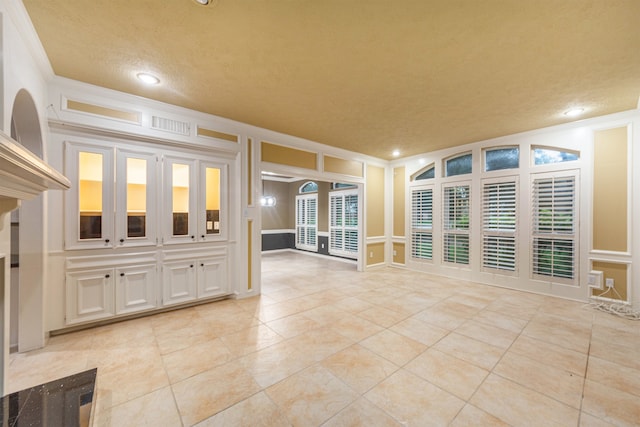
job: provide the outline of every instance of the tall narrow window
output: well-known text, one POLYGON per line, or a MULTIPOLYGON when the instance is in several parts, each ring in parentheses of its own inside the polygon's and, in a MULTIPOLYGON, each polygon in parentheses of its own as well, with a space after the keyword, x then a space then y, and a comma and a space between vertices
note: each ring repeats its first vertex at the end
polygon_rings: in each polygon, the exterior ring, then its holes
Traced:
POLYGON ((411 218, 411 258, 418 260, 433 260, 433 188, 427 188, 425 189, 413 189, 411 201, 412 205, 411 218))
POLYGON ((485 268, 501 270, 512 272, 516 270, 516 225, 517 215, 516 211, 517 201, 517 183, 514 177, 502 181, 494 182, 484 182, 483 187, 483 201, 482 205, 483 211, 483 254, 482 261, 485 268))
POLYGON ((189 197, 190 175, 190 166, 186 164, 173 163, 172 168, 172 186, 173 216, 173 236, 189 235, 189 210, 190 202, 189 197))
POLYGON ((333 255, 356 258, 358 250, 358 196, 357 191, 342 191, 329 194, 330 204, 330 230, 329 253, 333 255))
POLYGON ((103 155, 99 153, 87 152, 79 152, 78 176, 79 184, 78 194, 80 219, 79 222, 79 239, 101 239, 103 231, 102 228, 103 206, 103 155))
POLYGON ((317 194, 311 194, 309 195, 302 195, 296 196, 296 248, 306 250, 317 251, 317 194))
POLYGON ((534 276, 543 276, 564 279, 573 283, 576 275, 577 253, 576 210, 576 175, 569 176, 547 176, 533 179, 533 197, 532 240, 533 272, 534 276))
POLYGON ((127 237, 131 238, 146 237, 146 231, 147 193, 147 161, 144 159, 130 157, 126 159, 126 182, 127 190, 126 194, 127 216, 127 237))
POLYGON ((470 224, 469 226, 470 210, 470 185, 444 186, 443 203, 443 262, 465 265, 469 265, 469 249, 470 245, 469 238, 470 224))

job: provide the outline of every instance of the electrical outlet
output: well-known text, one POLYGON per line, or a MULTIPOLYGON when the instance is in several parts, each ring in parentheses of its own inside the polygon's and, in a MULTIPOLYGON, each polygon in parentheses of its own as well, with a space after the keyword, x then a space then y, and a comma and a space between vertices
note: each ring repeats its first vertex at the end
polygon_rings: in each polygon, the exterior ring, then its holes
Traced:
POLYGON ((612 278, 606 278, 606 279, 605 283, 608 288, 613 288, 614 286, 614 279, 612 278))
POLYGON ((321 245, 322 250, 323 249, 324 249, 325 246, 323 242, 321 245))
POLYGON ((603 272, 601 271, 591 270, 588 276, 588 285, 590 288, 602 290, 603 288, 603 272))

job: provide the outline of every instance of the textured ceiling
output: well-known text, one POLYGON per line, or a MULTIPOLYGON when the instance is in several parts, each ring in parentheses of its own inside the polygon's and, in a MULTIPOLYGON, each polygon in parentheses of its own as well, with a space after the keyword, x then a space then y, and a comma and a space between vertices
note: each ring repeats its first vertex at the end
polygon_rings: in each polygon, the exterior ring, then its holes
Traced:
POLYGON ((91 2, 84 0, 23 0, 57 75, 190 108, 389 160, 392 149, 400 149, 401 157, 570 121, 562 112, 573 106, 585 107, 584 118, 637 108, 640 91, 640 0, 625 0, 214 0, 210 6, 200 6, 193 0, 114 0, 91 2), (144 70, 160 76, 161 84, 149 89, 132 77, 144 70))

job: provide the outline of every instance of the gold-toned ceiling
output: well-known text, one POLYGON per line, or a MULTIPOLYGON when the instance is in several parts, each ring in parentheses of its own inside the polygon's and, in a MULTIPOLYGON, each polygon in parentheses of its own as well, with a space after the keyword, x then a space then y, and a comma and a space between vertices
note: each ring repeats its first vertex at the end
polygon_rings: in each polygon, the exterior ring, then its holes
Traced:
POLYGON ((214 0, 210 6, 200 6, 193 0, 114 0, 91 2, 84 0, 23 0, 57 75, 170 103, 389 160, 395 147, 405 156, 571 121, 562 113, 574 105, 585 108, 584 118, 637 108, 640 91, 640 0, 214 0), (143 70, 159 75, 162 84, 151 88, 142 86, 133 76, 143 70))

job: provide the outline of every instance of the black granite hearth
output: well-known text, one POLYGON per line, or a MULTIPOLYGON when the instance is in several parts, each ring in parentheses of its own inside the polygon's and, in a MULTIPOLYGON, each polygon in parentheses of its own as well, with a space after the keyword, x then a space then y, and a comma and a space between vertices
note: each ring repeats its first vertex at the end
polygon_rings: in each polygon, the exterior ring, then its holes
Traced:
POLYGON ((95 396, 95 384, 97 368, 10 394, 2 397, 0 408, 0 418, 2 426, 13 427, 41 426, 46 427, 84 427, 90 425, 91 414, 95 396))

